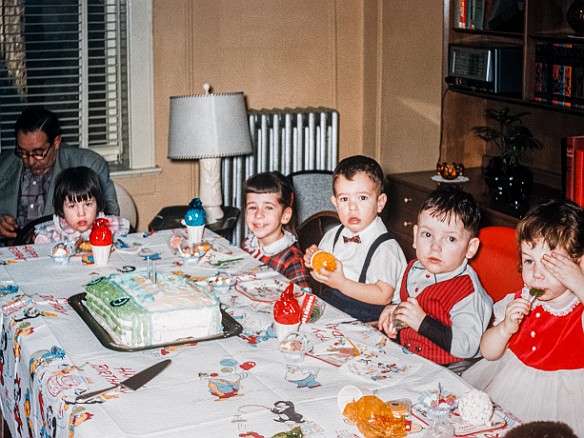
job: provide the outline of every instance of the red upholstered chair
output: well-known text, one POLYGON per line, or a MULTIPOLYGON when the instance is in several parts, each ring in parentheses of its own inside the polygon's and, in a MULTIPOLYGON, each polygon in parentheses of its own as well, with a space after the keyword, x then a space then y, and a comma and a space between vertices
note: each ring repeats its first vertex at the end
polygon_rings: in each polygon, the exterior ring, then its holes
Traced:
POLYGON ((478 251, 474 258, 469 263, 477 273, 482 284, 487 293, 492 297, 495 303, 505 297, 508 293, 515 292, 523 286, 523 281, 521 275, 518 271, 519 257, 517 242, 514 228, 493 226, 482 228, 479 232, 478 236, 481 243, 478 251))

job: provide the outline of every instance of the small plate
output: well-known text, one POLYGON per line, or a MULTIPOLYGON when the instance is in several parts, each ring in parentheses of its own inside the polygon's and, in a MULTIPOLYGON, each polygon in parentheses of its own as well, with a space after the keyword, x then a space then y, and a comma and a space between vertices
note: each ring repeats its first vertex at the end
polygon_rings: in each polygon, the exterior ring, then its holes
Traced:
MULTIPOLYGON (((290 283, 290 281, 276 278, 270 278, 266 279, 261 279, 237 283, 235 289, 249 298, 254 301, 271 303, 279 299, 282 293, 290 283)), ((295 296, 297 295, 295 291, 295 296)))
POLYGON ((93 317, 84 304, 85 292, 71 296, 67 301, 71 306, 80 316, 104 347, 119 351, 138 351, 186 344, 196 342, 200 342, 221 339, 239 335, 243 331, 243 327, 221 308, 222 324, 224 329, 223 333, 201 338, 183 338, 176 341, 148 346, 134 347, 130 347, 118 344, 113 340, 109 334, 93 317))

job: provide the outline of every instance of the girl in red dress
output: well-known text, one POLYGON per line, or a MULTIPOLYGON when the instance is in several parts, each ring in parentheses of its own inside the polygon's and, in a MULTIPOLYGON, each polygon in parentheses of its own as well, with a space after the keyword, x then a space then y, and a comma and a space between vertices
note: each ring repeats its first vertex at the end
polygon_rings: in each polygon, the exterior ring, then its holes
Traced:
POLYGON ((481 352, 485 358, 462 375, 474 386, 487 392, 494 401, 512 412, 523 421, 546 420, 564 421, 572 427, 578 436, 584 436, 584 222, 584 209, 569 201, 548 201, 536 207, 518 223, 517 233, 521 256, 520 267, 525 285, 522 290, 508 296, 494 306, 495 324, 482 335, 481 352), (538 296, 532 303, 529 298, 534 295, 538 296))

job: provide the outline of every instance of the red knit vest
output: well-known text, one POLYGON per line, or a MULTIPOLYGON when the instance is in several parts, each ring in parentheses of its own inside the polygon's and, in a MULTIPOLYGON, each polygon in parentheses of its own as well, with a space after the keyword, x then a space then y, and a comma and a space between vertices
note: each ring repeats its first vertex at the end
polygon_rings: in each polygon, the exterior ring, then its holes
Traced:
MULTIPOLYGON (((474 285, 469 275, 462 275, 427 287, 417 297, 418 302, 426 314, 440 321, 445 325, 451 327, 452 323, 450 316, 450 311, 454 305, 474 292, 474 285)), ((401 329, 400 340, 401 345, 410 351, 435 362, 439 364, 448 364, 464 360, 454 356, 411 328, 401 329)), ((409 296, 406 286, 408 274, 415 260, 412 260, 407 267, 400 288, 400 300, 405 302, 409 296)))

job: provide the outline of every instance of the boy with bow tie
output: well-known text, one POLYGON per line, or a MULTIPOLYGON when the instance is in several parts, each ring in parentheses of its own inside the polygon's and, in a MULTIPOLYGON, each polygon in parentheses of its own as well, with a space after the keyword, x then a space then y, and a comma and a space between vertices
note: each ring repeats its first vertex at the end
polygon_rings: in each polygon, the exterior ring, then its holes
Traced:
POLYGON ((377 321, 385 305, 391 302, 399 280, 406 266, 406 259, 398 243, 390 236, 386 227, 378 215, 383 209, 387 200, 386 194, 382 193, 383 171, 375 159, 358 155, 343 159, 337 166, 333 174, 333 194, 331 200, 337 211, 341 224, 326 233, 318 246, 312 245, 306 252, 304 258, 306 266, 310 267, 312 255, 318 250, 323 250, 333 254, 337 260, 336 270, 331 272, 324 269, 311 271, 312 278, 328 286, 321 292, 320 297, 335 307, 364 322, 377 321))
POLYGON ((449 364, 480 356, 479 350, 480 340, 491 319, 493 301, 484 290, 476 273, 468 263, 479 248, 478 232, 480 219, 480 209, 473 196, 452 186, 434 190, 422 204, 413 231, 417 259, 410 261, 398 287, 399 305, 391 304, 382 312, 378 325, 391 338, 397 338, 401 345, 412 352, 443 365, 449 364))

